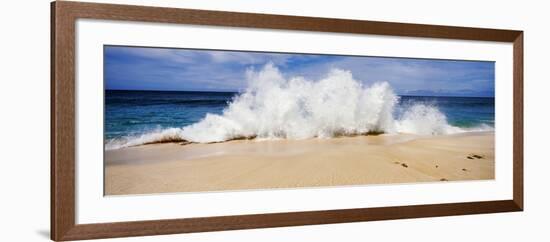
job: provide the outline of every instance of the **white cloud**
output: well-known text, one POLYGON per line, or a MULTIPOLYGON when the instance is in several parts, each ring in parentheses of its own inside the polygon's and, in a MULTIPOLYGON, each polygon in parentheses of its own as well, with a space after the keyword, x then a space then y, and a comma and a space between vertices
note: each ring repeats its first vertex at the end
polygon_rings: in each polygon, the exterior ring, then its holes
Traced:
POLYGON ((271 62, 277 65, 285 65, 287 60, 287 59, 291 57, 290 55, 280 54, 268 54, 270 53, 263 54, 244 52, 222 51, 210 51, 206 53, 208 53, 214 62, 219 63, 228 63, 248 65, 256 65, 260 64, 262 65, 271 62))

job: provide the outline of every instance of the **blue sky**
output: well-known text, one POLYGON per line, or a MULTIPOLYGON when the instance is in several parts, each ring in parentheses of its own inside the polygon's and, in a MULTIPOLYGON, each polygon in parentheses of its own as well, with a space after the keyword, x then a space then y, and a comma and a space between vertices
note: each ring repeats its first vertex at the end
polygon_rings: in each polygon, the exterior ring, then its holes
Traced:
POLYGON ((323 77, 333 68, 337 68, 351 71, 354 78, 368 85, 378 81, 388 81, 399 95, 454 96, 494 96, 494 62, 421 59, 377 57, 269 53, 251 52, 152 48, 105 46, 105 81, 107 89, 130 90, 176 90, 199 91, 238 91, 246 88, 246 71, 251 68, 258 70, 268 63, 273 63, 286 76, 302 76, 308 79, 317 80, 323 77))

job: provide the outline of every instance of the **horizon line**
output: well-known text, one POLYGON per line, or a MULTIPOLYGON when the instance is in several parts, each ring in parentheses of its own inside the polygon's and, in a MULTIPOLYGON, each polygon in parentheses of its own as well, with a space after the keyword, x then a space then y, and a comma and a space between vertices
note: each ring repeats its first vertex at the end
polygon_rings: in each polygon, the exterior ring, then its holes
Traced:
MULTIPOLYGON (((104 89, 104 91, 120 91, 151 92, 207 92, 226 93, 241 93, 241 91, 227 90, 152 90, 132 89, 104 89)), ((401 94, 397 93, 398 96, 402 96, 421 97, 461 97, 482 98, 495 98, 495 96, 470 96, 448 95, 419 95, 401 94)))

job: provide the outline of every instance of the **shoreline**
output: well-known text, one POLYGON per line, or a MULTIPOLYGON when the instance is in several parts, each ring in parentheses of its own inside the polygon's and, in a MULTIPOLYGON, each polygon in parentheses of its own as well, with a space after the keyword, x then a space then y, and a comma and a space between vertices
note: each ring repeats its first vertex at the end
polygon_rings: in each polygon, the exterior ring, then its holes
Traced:
POLYGON ((424 136, 401 134, 343 137, 324 139, 290 140, 235 140, 219 143, 181 145, 177 143, 150 144, 105 151, 105 195, 218 191, 281 188, 290 188, 359 185, 429 182, 494 179, 494 131, 461 133, 450 135, 424 136))

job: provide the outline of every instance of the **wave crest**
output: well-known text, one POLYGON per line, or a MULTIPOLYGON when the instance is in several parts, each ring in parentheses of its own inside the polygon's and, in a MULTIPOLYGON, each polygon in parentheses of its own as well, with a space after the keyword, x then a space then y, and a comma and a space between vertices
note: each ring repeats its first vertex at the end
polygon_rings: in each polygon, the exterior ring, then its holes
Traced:
POLYGON ((126 147, 157 143, 182 142, 187 142, 181 135, 181 128, 168 128, 170 129, 158 130, 154 131, 135 136, 118 138, 112 139, 108 141, 105 145, 105 149, 109 150, 118 149, 126 147))

